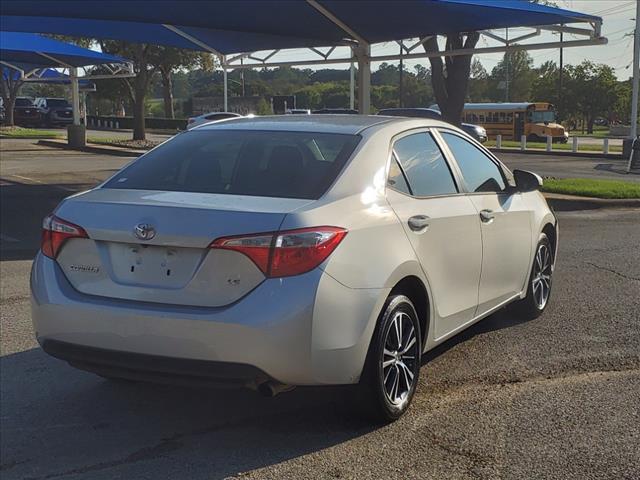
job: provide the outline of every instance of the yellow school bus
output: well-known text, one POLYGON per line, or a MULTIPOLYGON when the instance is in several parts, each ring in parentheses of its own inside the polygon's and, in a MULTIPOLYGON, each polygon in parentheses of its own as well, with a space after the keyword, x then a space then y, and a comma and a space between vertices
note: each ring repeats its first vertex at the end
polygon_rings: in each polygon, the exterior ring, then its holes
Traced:
POLYGON ((552 136, 554 142, 567 142, 568 135, 563 126, 556 122, 555 108, 552 104, 543 102, 536 103, 467 103, 464 107, 462 121, 468 123, 480 125, 486 129, 488 137, 494 139, 499 133, 505 140, 520 140, 521 136, 525 134, 529 141, 546 141, 547 136, 552 136))

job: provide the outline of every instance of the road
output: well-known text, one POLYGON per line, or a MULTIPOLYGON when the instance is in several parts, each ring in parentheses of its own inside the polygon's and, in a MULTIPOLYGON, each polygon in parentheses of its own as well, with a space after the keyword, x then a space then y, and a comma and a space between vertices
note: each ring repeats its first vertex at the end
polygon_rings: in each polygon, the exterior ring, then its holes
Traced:
POLYGON ((405 417, 390 426, 375 425, 360 416, 358 407, 350 400, 351 388, 301 388, 269 400, 249 391, 220 391, 110 382, 72 368, 44 354, 36 345, 29 315, 28 274, 41 218, 59 199, 103 177, 128 159, 52 151, 11 152, 2 149, 1 176, 12 180, 1 185, 2 231, 19 242, 2 242, 3 259, 0 263, 1 357, 0 473, 3 479, 225 479, 377 479, 496 479, 637 479, 640 475, 640 324, 640 249, 640 210, 560 212, 561 234, 560 253, 552 300, 546 313, 538 320, 523 322, 507 310, 491 316, 427 355, 414 405, 405 417), (28 179, 13 184, 16 174, 28 179))

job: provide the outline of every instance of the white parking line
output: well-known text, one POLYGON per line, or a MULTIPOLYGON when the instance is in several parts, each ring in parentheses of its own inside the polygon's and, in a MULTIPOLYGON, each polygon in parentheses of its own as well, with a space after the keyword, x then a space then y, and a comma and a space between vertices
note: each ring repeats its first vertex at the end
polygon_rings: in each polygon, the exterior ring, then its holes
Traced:
POLYGON ((20 240, 10 236, 0 233, 0 241, 5 242, 20 242, 20 240))
POLYGON ((11 176, 18 178, 32 182, 39 183, 43 183, 43 182, 38 180, 23 176, 14 174, 14 175, 11 176))

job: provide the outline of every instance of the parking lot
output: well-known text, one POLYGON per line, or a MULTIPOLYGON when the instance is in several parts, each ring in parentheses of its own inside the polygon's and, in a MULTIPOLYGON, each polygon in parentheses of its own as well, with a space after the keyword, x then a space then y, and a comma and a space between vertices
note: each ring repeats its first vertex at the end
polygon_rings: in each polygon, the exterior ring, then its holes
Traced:
MULTIPOLYGON (((0 473, 3 479, 225 478, 322 479, 340 478, 563 479, 636 479, 640 477, 640 210, 626 209, 560 212, 560 249, 552 301, 543 317, 524 323, 509 311, 498 312, 426 355, 414 404, 408 414, 392 425, 371 425, 350 399, 351 388, 301 388, 268 400, 251 391, 222 391, 111 382, 74 369, 44 354, 37 346, 30 321, 28 279, 31 260, 39 245, 39 222, 64 197, 97 183, 132 159, 49 149, 27 141, 0 141, 0 170, 1 244, 1 400, 0 473)), ((501 157, 507 164, 555 176, 590 176, 638 181, 640 177, 621 174, 622 161, 566 158, 555 162, 549 157, 505 153, 501 157)))

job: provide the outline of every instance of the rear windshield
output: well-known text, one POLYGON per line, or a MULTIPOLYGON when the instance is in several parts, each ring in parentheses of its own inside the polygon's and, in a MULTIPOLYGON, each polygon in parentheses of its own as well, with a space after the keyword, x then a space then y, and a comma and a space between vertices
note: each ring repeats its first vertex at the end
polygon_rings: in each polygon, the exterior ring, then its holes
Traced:
POLYGON ((26 107, 33 106, 33 102, 31 100, 24 98, 17 98, 15 101, 15 106, 20 107, 26 107))
POLYGON ((137 160, 106 183, 103 188, 172 191, 229 194, 310 199, 317 199, 328 189, 357 145, 360 137, 353 135, 301 132, 214 130, 199 129, 180 134, 137 160))

